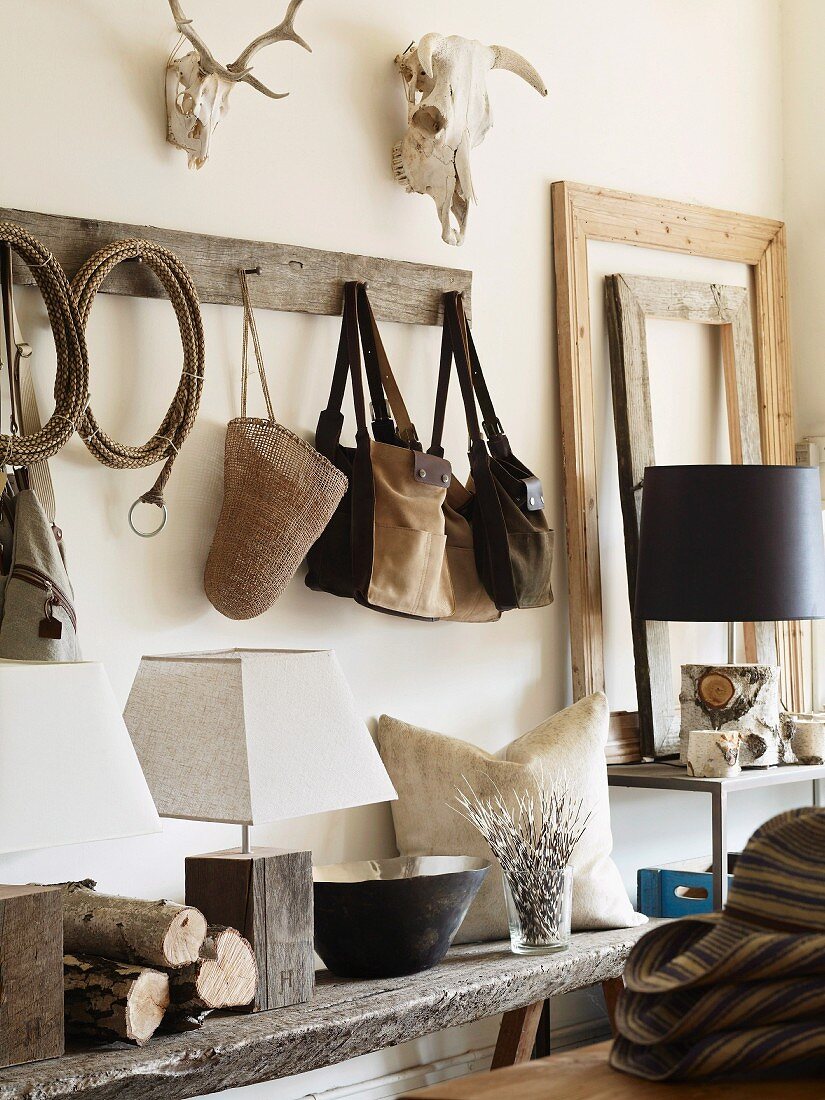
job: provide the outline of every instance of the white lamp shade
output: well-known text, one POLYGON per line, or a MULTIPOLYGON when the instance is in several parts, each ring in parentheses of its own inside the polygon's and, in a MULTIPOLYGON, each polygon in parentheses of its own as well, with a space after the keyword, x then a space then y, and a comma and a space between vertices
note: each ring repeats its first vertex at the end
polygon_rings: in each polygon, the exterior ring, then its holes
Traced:
POLYGON ((397 797, 333 651, 233 650, 220 652, 142 658, 124 717, 161 816, 251 825, 390 800, 397 797))
POLYGON ((160 821, 103 665, 91 662, 47 663, 0 661, 0 852, 11 852, 159 832, 160 821))

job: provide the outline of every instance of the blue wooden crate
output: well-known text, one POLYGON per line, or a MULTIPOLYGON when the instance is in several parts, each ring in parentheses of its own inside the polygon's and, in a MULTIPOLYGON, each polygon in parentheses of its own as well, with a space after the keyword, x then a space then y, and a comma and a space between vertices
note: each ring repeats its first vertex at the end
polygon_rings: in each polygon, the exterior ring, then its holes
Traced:
MULTIPOLYGON (((713 908, 713 888, 710 858, 688 860, 659 867, 640 869, 637 873, 637 906, 640 912, 651 917, 681 917, 711 912, 713 908)), ((729 861, 729 871, 733 868, 736 854, 731 854, 729 861)), ((732 883, 733 875, 728 874, 728 886, 732 883)))

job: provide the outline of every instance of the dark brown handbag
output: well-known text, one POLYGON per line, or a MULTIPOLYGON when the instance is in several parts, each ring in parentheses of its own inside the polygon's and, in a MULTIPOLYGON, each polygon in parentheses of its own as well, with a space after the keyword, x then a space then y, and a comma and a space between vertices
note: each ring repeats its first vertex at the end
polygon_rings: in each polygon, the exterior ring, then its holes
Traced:
POLYGON ((343 322, 329 402, 319 419, 315 447, 348 476, 349 488, 329 526, 308 555, 309 571, 306 581, 308 587, 351 598, 374 609, 429 620, 450 617, 455 607, 446 554, 446 537, 442 507, 451 479, 451 466, 441 457, 423 453, 390 369, 363 284, 348 283, 345 289, 343 322), (347 376, 351 379, 357 426, 355 449, 341 446, 342 406, 347 376), (373 415, 371 439, 366 417, 361 361, 362 344, 373 415), (386 386, 398 424, 392 420, 384 392, 386 386))
MULTIPOLYGON (((470 439, 469 454, 473 497, 464 505, 463 512, 472 524, 476 564, 481 578, 494 604, 500 611, 547 606, 553 599, 551 583, 554 537, 543 510, 544 498, 540 480, 514 455, 494 408, 470 331, 466 323, 461 295, 449 292, 444 303, 445 325, 460 384, 470 439), (485 440, 479 424, 476 400, 482 412, 485 440)), ((443 411, 449 380, 449 358, 443 350, 436 409, 443 411)))

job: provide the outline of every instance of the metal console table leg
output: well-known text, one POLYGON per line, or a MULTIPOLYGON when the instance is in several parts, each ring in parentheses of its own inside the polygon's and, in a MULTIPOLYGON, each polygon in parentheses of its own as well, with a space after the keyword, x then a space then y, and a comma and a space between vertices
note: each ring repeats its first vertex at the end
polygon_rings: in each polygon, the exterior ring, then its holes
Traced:
POLYGON ((721 910, 726 902, 728 883, 727 793, 721 785, 711 793, 712 805, 712 834, 713 852, 712 867, 713 889, 713 906, 715 910, 721 910))

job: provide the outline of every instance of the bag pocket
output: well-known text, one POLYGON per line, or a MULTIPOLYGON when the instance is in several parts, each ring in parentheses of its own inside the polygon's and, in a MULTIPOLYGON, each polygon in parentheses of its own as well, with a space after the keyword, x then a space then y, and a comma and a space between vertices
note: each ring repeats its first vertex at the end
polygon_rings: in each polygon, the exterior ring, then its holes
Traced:
POLYGON ((478 575, 473 547, 452 545, 448 541, 447 550, 447 557, 450 579, 453 587, 455 602, 455 611, 450 617, 450 621, 472 623, 492 622, 501 619, 501 613, 495 606, 481 582, 478 575))
POLYGON ((523 532, 508 531, 510 558, 520 609, 546 606, 554 601, 551 579, 554 543, 554 531, 545 529, 523 532))
POLYGON ((430 619, 448 618, 454 613, 456 605, 449 573, 445 567, 446 535, 402 527, 376 524, 374 528, 374 545, 372 570, 366 598, 370 605, 403 614, 430 619))

